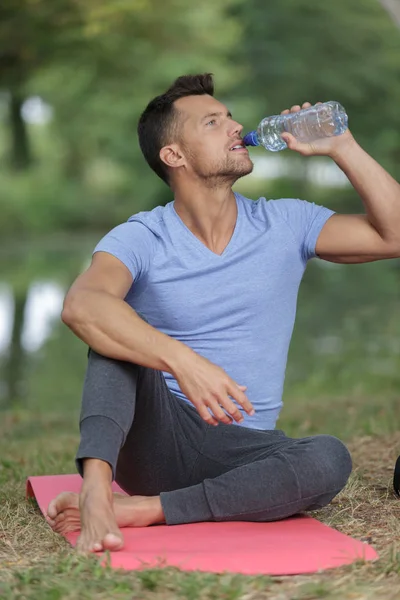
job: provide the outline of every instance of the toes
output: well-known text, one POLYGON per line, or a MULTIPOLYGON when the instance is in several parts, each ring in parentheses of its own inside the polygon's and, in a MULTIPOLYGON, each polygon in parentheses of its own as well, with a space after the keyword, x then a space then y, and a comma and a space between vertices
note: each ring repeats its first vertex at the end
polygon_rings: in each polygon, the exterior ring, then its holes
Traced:
POLYGON ((60 494, 55 498, 51 501, 48 507, 47 514, 51 519, 55 519, 58 513, 62 512, 68 508, 78 508, 79 502, 78 494, 71 492, 64 492, 60 494))
POLYGON ((79 537, 76 545, 76 549, 79 553, 88 554, 86 553, 100 552, 108 550, 113 551, 120 550, 123 546, 123 539, 121 534, 117 533, 107 533, 104 537, 102 542, 97 540, 93 541, 88 540, 84 535, 79 537))
POLYGON ((55 532, 60 534, 64 534, 68 532, 76 531, 80 529, 80 520, 79 511, 74 508, 66 508, 65 511, 58 513, 54 520, 47 516, 46 519, 49 524, 55 532))
POLYGON ((65 520, 65 514, 66 513, 62 512, 58 514, 57 515, 54 520, 56 524, 58 524, 65 520))
POLYGON ((80 517, 79 512, 77 509, 73 508, 68 508, 62 512, 59 513, 55 519, 56 523, 63 520, 67 520, 80 521, 80 517))
POLYGON ((95 552, 99 552, 103 551, 103 544, 99 541, 90 541, 85 538, 85 536, 80 536, 77 542, 76 546, 76 550, 81 554, 86 554, 95 552))
POLYGON ((64 535, 66 533, 80 530, 80 523, 78 522, 65 521, 59 523, 54 526, 53 530, 57 533, 64 535))
POLYGON ((45 516, 46 521, 47 521, 51 528, 52 527, 53 529, 54 525, 55 527, 56 521, 50 518, 49 516, 45 516))
POLYGON ((118 550, 122 548, 123 546, 123 542, 122 535, 119 533, 109 533, 107 534, 106 534, 103 540, 103 549, 106 550, 118 550))
POLYGON ((62 535, 63 534, 67 532, 65 531, 67 526, 64 524, 56 524, 53 528, 53 530, 54 532, 62 535))
POLYGON ((78 554, 86 555, 86 554, 90 552, 90 550, 87 545, 85 541, 80 538, 82 537, 79 537, 76 546, 76 550, 78 554))
POLYGON ((99 542, 95 542, 94 544, 93 542, 92 551, 95 552, 99 552, 103 550, 103 547, 101 543, 99 542))
POLYGON ((50 503, 48 507, 47 514, 51 519, 53 519, 57 516, 58 512, 57 507, 57 499, 53 499, 50 503))

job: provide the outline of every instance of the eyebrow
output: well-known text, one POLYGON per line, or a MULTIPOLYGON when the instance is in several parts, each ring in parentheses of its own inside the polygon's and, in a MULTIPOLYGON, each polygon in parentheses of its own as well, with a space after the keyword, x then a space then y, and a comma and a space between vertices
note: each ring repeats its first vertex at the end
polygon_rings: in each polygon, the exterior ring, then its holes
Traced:
POLYGON ((229 110, 227 113, 219 112, 210 113, 204 116, 201 120, 201 122, 211 117, 215 117, 224 116, 225 113, 225 116, 232 118, 232 114, 229 110))

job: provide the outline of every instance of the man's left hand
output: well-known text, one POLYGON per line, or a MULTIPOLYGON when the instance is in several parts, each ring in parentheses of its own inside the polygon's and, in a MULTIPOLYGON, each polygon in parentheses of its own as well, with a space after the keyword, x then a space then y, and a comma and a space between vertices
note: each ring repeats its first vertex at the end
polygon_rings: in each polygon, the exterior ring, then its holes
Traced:
MULTIPOLYGON (((326 137, 318 139, 309 143, 303 143, 298 141, 292 134, 285 132, 281 136, 287 144, 289 149, 297 152, 304 156, 329 156, 334 158, 355 141, 354 138, 349 129, 347 129, 343 134, 336 136, 326 137)), ((312 106, 310 102, 305 102, 302 106, 298 105, 291 106, 291 109, 287 109, 281 112, 281 115, 286 115, 290 113, 294 113, 312 106)), ((315 104, 322 104, 319 102, 315 104)))

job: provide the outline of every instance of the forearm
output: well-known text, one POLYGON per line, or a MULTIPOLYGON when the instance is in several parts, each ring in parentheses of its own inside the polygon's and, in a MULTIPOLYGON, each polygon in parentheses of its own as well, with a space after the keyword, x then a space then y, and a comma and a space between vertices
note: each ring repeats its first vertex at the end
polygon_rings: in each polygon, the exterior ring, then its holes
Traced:
POLYGON ((354 188, 362 199, 368 219, 383 239, 389 242, 398 240, 400 233, 400 184, 380 165, 353 139, 334 153, 332 157, 348 178, 354 188))
POLYGON ((108 357, 172 373, 194 352, 189 347, 161 332, 144 321, 125 301, 105 292, 90 290, 80 290, 69 301, 67 297, 62 318, 75 334, 98 353, 108 357))
POLYGON ((167 371, 172 373, 179 370, 178 365, 185 364, 187 352, 194 354, 190 348, 155 329, 138 316, 136 312, 124 301, 108 293, 90 290, 81 290, 66 298, 63 319, 70 328, 97 353, 90 356, 83 394, 80 424, 81 439, 76 458, 77 471, 87 479, 86 459, 91 459, 90 464, 97 474, 96 465, 103 462, 106 467, 105 475, 110 474, 114 479, 119 451, 124 443, 133 419, 135 403, 131 396, 135 387, 135 381, 127 381, 128 370, 121 364, 118 381, 114 382, 113 393, 107 387, 107 369, 110 363, 109 358, 167 371), (131 390, 127 392, 127 386, 132 386, 131 390))

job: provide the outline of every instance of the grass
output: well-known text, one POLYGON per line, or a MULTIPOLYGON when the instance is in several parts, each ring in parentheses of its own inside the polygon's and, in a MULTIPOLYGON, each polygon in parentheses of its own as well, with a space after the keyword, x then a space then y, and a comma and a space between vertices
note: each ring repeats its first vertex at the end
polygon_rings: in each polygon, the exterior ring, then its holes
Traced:
POLYGON ((329 506, 314 514, 318 519, 353 537, 372 543, 380 555, 380 560, 374 563, 359 563, 314 575, 287 577, 249 577, 232 574, 185 573, 173 568, 125 572, 100 567, 95 557, 78 557, 62 538, 50 530, 34 503, 25 501, 25 480, 28 474, 74 473, 74 455, 78 440, 76 411, 45 415, 21 410, 2 414, 0 428, 0 599, 5 600, 111 599, 170 600, 176 599, 195 600, 311 600, 321 598, 336 600, 398 600, 400 592, 400 502, 394 495, 391 487, 394 462, 400 452, 400 426, 395 404, 390 402, 388 406, 389 416, 382 413, 383 402, 379 398, 374 409, 372 400, 353 400, 350 416, 347 411, 348 401, 338 399, 333 412, 331 402, 318 403, 302 401, 288 404, 281 427, 293 431, 297 420, 297 435, 306 435, 315 430, 332 433, 346 439, 354 459, 354 471, 346 488, 329 506), (348 418, 354 420, 353 436, 349 437, 348 418), (374 427, 366 426, 372 417, 374 427))

